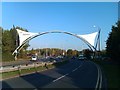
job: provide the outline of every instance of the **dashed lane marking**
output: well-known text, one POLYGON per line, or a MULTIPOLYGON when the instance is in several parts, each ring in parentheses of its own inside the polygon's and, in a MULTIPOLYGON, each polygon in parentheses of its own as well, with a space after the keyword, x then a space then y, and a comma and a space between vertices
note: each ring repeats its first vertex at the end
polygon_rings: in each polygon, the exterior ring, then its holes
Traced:
POLYGON ((68 73, 52 81, 55 82, 63 78, 68 75, 70 74, 68 73))
MULTIPOLYGON (((71 73, 72 72, 68 73, 52 81, 55 82, 63 78, 71 73)), ((75 71, 83 65, 81 63, 81 65, 73 70, 71 71, 74 72, 75 71)))

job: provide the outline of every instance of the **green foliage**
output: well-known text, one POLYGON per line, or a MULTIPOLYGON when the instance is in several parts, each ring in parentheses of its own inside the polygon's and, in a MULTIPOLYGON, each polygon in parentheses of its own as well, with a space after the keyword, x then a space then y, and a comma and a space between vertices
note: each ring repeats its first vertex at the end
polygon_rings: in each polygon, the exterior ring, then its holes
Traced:
POLYGON ((68 49, 67 51, 67 55, 68 57, 72 57, 73 56, 72 52, 73 53, 72 49, 68 49))
POLYGON ((28 32, 28 30, 24 28, 17 26, 15 27, 13 24, 13 28, 22 30, 28 32))
POLYGON ((10 34, 11 32, 13 42, 14 48, 15 49, 19 44, 18 40, 19 42, 19 37, 17 32, 15 28, 14 27, 10 29, 10 34))
POLYGON ((4 62, 9 61, 14 61, 14 56, 10 53, 4 53, 6 52, 2 53, 2 60, 3 62, 6 61, 4 62))
POLYGON ((78 52, 80 51, 75 50, 74 49, 72 54, 74 54, 72 55, 78 57, 80 53, 78 52))
MULTIPOLYGON (((19 30, 27 31, 27 30, 17 26, 17 27, 12 26, 14 27, 9 30, 4 30, 4 29, 0 27, 1 32, 2 30, 2 36, 1 34, 2 38, 2 51, 3 55, 2 60, 4 61, 8 61, 13 60, 12 52, 19 46, 19 37, 17 32, 16 29, 21 29, 19 30), (11 58, 8 58, 9 57, 11 58)), ((26 44, 21 50, 21 54, 20 52, 22 58, 27 57, 25 56, 26 52, 25 54, 26 49, 29 47, 29 42, 27 43, 26 44)))
POLYGON ((44 57, 47 56, 58 56, 63 55, 63 51, 65 55, 66 51, 58 48, 49 48, 37 49, 33 49, 33 48, 30 50, 28 50, 28 54, 36 54, 37 52, 38 56, 44 57))
POLYGON ((2 36, 2 49, 3 53, 12 53, 13 52, 15 47, 14 46, 14 41, 13 41, 11 32, 8 30, 4 30, 2 36))
POLYGON ((3 30, 1 26, 0 29, 0 54, 1 56, 2 48, 2 30, 3 30))
POLYGON ((67 51, 67 55, 68 57, 79 56, 79 52, 76 50, 68 49, 67 51))
MULTIPOLYGON (((42 66, 35 66, 37 67, 26 68, 28 69, 23 69, 12 71, 0 73, 1 76, 2 74, 2 79, 11 78, 12 77, 21 75, 22 76, 23 75, 32 73, 37 71, 38 72, 45 70, 46 70, 46 67, 42 66)), ((61 66, 68 63, 68 60, 66 60, 64 61, 52 64, 47 65, 48 69, 61 66)), ((0 77, 0 79, 1 79, 1 78, 0 77)))
POLYGON ((88 59, 92 59, 91 58, 92 51, 88 49, 84 49, 83 52, 84 56, 88 59))
MULTIPOLYGON (((28 30, 26 29, 24 29, 21 27, 16 26, 16 28, 13 24, 13 28, 10 29, 10 31, 13 37, 12 38, 14 42, 15 47, 18 47, 19 45, 19 37, 17 32, 16 29, 20 29, 20 30, 28 32, 28 30)), ((23 48, 26 50, 29 46, 29 42, 27 43, 26 44, 23 48)))
POLYGON ((120 80, 119 75, 119 65, 109 61, 107 61, 95 60, 94 62, 98 64, 103 70, 107 79, 108 85, 109 90, 111 88, 111 90, 112 90, 112 88, 115 89, 116 89, 120 88, 119 85, 120 87, 119 82, 120 80))
POLYGON ((100 53, 101 56, 103 57, 107 57, 106 52, 106 50, 102 50, 100 53))
POLYGON ((120 53, 120 21, 118 21, 115 26, 112 26, 112 31, 110 33, 106 43, 107 47, 106 46, 107 54, 107 55, 113 59, 115 61, 119 62, 120 55, 119 57, 120 53))

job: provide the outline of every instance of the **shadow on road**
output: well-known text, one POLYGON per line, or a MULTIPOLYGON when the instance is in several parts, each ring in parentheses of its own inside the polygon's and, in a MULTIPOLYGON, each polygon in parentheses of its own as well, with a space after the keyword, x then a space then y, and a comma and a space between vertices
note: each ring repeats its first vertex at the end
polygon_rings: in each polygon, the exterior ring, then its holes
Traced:
POLYGON ((50 77, 46 75, 44 75, 40 73, 33 73, 35 74, 24 75, 26 76, 21 76, 21 78, 25 80, 37 88, 43 87, 44 86, 53 81, 55 78, 50 77))
MULTIPOLYGON (((82 67, 78 68, 78 70, 74 72, 71 71, 75 70, 78 67, 84 62, 80 61, 70 61, 70 62, 65 64, 61 66, 55 64, 55 68, 51 70, 49 70, 49 69, 43 72, 38 72, 31 74, 26 75, 18 77, 16 78, 21 78, 23 81, 19 82, 19 80, 20 79, 13 78, 12 81, 12 83, 13 81, 15 86, 18 83, 15 83, 15 82, 24 83, 24 80, 25 81, 31 85, 32 85, 36 88, 43 88, 48 86, 48 88, 72 88, 70 87, 77 88, 83 88, 83 90, 90 88, 95 88, 96 82, 97 81, 95 77, 97 77, 96 67, 92 65, 91 64, 86 62, 82 67), (67 75, 63 78, 62 78, 56 82, 52 82, 55 80, 60 77, 65 75, 67 72, 67 75), (16 81, 17 79, 18 81, 16 81)), ((3 82, 3 88, 12 88, 10 87, 14 88, 14 86, 10 86, 6 83, 9 81, 5 80, 3 82)), ((21 87, 19 86, 18 88, 25 88, 21 86, 21 87)))
MULTIPOLYGON (((68 89, 69 87, 67 86, 72 85, 73 85, 74 88, 82 88, 84 90, 90 88, 95 88, 97 76, 97 71, 96 73, 97 69, 96 66, 90 65, 92 64, 88 62, 78 61, 71 61, 71 62, 64 66, 58 67, 56 66, 57 69, 55 71, 63 75, 65 75, 67 71, 69 74, 67 76, 68 78, 61 79, 60 82, 63 83, 64 87, 65 87, 65 84, 68 89), (73 69, 74 71, 77 67, 78 69, 76 71, 72 72, 73 69), (80 65, 82 65, 80 68, 78 68, 80 65), (81 64, 83 63, 84 63, 83 65, 81 64)), ((59 85, 58 86, 59 88, 59 85)))
POLYGON ((9 90, 7 89, 12 90, 13 90, 9 84, 4 81, 2 81, 2 90, 9 90))

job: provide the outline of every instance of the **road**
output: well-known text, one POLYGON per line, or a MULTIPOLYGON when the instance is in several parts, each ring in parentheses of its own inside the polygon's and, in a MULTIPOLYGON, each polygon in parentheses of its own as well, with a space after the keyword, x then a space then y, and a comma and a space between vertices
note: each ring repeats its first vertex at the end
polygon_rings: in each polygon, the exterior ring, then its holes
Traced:
MULTIPOLYGON (((44 66, 45 63, 50 64, 54 63, 57 62, 55 63, 61 62, 61 59, 59 58, 54 59, 46 58, 48 59, 44 58, 43 59, 39 59, 36 61, 29 60, 23 61, 25 60, 16 61, 12 62, 4 63, 4 65, 0 66, 0 73, 5 72, 14 71, 19 69, 20 68, 21 69, 32 68, 36 66, 44 66)), ((63 60, 62 59, 62 61, 63 61, 63 60)))
MULTIPOLYGON (((34 62, 33 61, 27 60, 16 60, 18 61, 5 62, 0 62, 0 65, 3 67, 14 66, 26 64, 30 64, 34 62)), ((40 60, 37 61, 40 62, 42 60, 44 61, 44 59, 40 59, 40 60)))
POLYGON ((61 66, 55 68, 40 72, 27 75, 19 77, 16 77, 11 79, 7 79, 2 81, 2 88, 31 88, 33 90, 37 88, 81 88, 83 90, 87 88, 94 88, 96 90, 100 87, 100 88, 104 88, 106 90, 107 85, 105 76, 102 72, 100 68, 98 70, 98 66, 92 62, 90 61, 71 60, 70 60, 70 62, 65 65, 61 66))

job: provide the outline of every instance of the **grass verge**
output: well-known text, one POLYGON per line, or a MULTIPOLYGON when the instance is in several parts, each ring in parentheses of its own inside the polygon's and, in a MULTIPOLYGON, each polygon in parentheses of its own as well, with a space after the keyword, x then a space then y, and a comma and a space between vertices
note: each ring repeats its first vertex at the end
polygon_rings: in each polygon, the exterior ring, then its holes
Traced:
POLYGON ((30 68, 24 69, 13 71, 1 73, 0 74, 2 77, 0 79, 4 79, 11 78, 17 76, 19 76, 32 73, 37 72, 44 71, 44 70, 56 67, 63 65, 69 62, 67 61, 62 61, 64 62, 55 63, 51 65, 47 65, 47 67, 43 66, 34 67, 30 68))

